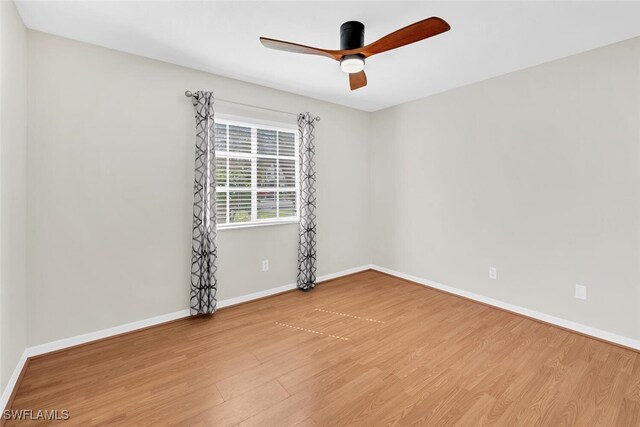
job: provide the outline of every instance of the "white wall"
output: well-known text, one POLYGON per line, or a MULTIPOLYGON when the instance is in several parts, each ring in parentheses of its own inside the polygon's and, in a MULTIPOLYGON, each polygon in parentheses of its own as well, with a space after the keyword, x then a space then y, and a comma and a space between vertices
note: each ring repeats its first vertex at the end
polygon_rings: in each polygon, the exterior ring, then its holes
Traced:
MULTIPOLYGON (((319 274, 327 274, 369 263, 368 162, 367 113, 193 70, 32 31, 29 35, 29 90, 28 247, 29 345, 35 345, 188 308, 190 268, 192 197, 194 157, 194 123, 192 102, 182 94, 187 90, 211 90, 220 98, 294 112, 310 111, 323 118, 317 127, 318 255, 319 274)), ((219 299, 226 299, 296 282, 297 224, 219 231, 219 299), (270 259, 270 272, 261 273, 262 259, 270 259)), ((239 113, 220 103, 217 112, 239 113)), ((295 121, 295 117, 282 115, 270 119, 295 121)), ((265 115, 257 110, 245 110, 246 114, 265 115)))
POLYGON ((4 2, 0 3, 0 392, 4 389, 26 346, 27 325, 26 308, 26 203, 27 89, 26 83, 27 63, 27 31, 12 2, 4 2))
POLYGON ((640 39, 634 39, 377 112, 373 116, 371 180, 374 263, 391 269, 632 338, 640 338, 640 39), (588 285, 588 301, 574 299, 574 284, 588 285), (488 279, 488 266, 498 267, 498 281, 488 279))
MULTIPOLYGON (((640 95, 640 40, 631 40, 371 114, 209 74, 35 32, 29 32, 29 51, 28 284, 29 308, 28 344, 35 345, 187 308, 193 167, 193 112, 183 90, 212 89, 218 97, 290 111, 310 111, 323 117, 317 130, 318 155, 319 274, 326 274, 371 263, 632 338, 640 338, 640 95), (576 282, 589 287, 589 301, 576 300, 573 295, 576 282), (487 279, 488 266, 498 267, 498 281, 487 279)), ((297 226, 278 226, 219 231, 219 299, 226 299, 294 282, 296 269, 297 226), (269 258, 272 271, 262 274, 259 261, 269 258)), ((293 120, 288 116, 269 117, 249 109, 243 113, 278 120, 293 120)), ((239 113, 219 103, 218 112, 239 113)))

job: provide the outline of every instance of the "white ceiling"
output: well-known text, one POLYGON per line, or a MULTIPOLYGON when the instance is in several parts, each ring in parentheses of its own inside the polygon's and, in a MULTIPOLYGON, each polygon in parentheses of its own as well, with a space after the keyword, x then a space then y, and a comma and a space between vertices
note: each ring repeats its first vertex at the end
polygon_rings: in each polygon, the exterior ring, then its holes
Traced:
POLYGON ((488 2, 317 2, 204 2, 168 1, 160 2, 18 1, 17 6, 26 26, 32 29, 271 87, 368 111, 373 111, 640 35, 640 2, 540 2, 536 1, 488 2), (441 16, 453 27, 448 33, 368 59, 366 66, 369 86, 354 92, 349 91, 347 76, 341 72, 338 63, 323 57, 293 54, 266 49, 257 41, 260 35, 326 48, 339 49, 339 26, 345 21, 358 20, 366 24, 365 37, 367 43, 399 28, 430 16, 441 16))

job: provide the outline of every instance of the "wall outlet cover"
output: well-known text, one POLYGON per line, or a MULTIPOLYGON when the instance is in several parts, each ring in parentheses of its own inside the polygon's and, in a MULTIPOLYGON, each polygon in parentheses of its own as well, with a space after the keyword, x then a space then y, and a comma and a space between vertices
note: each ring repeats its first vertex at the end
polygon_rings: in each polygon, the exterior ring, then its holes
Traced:
POLYGON ((578 299, 587 300, 587 287, 585 286, 576 284, 575 289, 575 297, 578 299))
POLYGON ((489 267, 489 278, 495 280, 497 280, 497 269, 494 267, 489 267))

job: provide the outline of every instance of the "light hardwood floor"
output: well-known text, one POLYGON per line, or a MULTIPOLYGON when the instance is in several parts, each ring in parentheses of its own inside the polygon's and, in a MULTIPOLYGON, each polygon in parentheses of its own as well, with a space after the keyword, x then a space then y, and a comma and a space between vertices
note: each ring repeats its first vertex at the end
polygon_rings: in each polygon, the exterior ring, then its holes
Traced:
MULTIPOLYGON (((376 272, 368 271, 319 285, 311 293, 292 292, 219 311, 211 318, 186 319, 31 360, 13 403, 13 409, 68 409, 72 418, 61 425, 171 425, 260 426, 401 425, 592 426, 640 426, 640 358, 638 353, 376 272)), ((13 420, 6 425, 21 425, 13 420)))

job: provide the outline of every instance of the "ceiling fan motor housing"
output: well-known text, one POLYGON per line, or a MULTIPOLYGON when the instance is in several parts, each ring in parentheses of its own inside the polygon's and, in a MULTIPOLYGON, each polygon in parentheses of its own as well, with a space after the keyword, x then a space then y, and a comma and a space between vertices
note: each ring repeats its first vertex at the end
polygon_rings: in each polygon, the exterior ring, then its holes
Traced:
POLYGON ((340 50, 349 50, 359 48, 364 46, 364 26, 361 22, 355 21, 349 21, 342 24, 340 28, 340 50))

